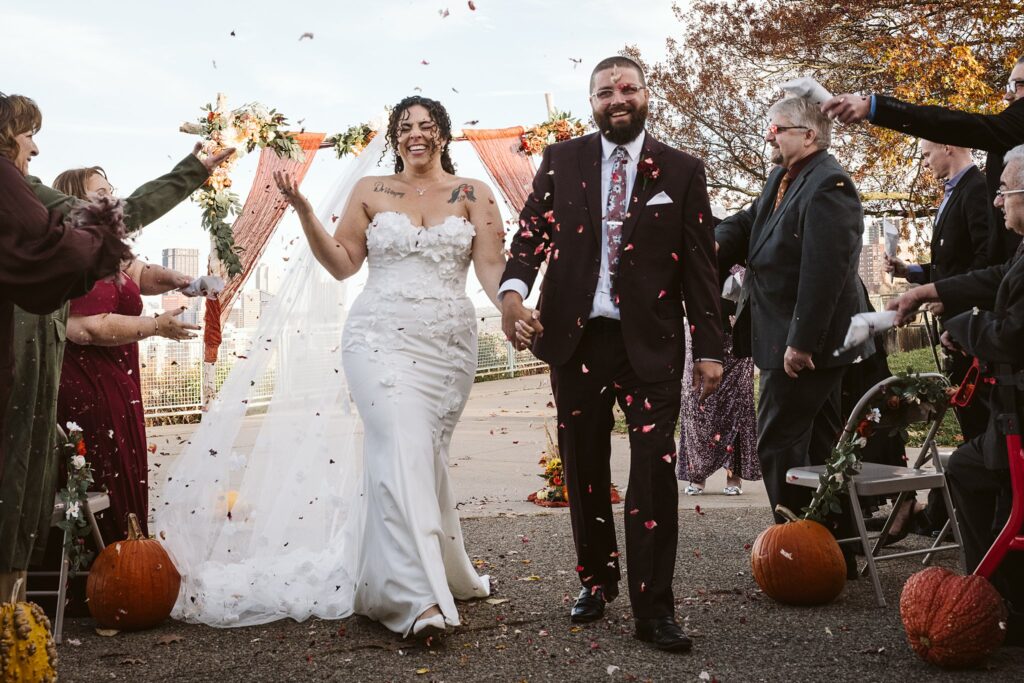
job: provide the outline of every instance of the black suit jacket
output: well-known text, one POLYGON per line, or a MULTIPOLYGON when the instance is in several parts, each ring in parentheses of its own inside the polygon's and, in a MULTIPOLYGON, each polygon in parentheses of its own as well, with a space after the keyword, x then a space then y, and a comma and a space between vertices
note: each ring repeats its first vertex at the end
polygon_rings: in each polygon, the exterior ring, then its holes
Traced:
MULTIPOLYGON (((656 180, 637 173, 622 234, 622 250, 616 284, 623 335, 631 364, 641 380, 652 382, 681 378, 684 362, 684 300, 692 329, 694 357, 722 360, 722 333, 711 215, 703 163, 694 157, 663 144, 647 132, 640 159, 651 159, 660 172, 656 180), (672 202, 648 206, 649 201, 663 191, 672 202)), ((596 133, 549 146, 544 153, 529 196, 520 216, 520 228, 512 240, 511 253, 502 280, 521 279, 531 288, 541 263, 547 261, 538 307, 545 332, 534 340, 533 353, 553 366, 564 365, 575 351, 590 315, 600 273, 604 205, 601 192, 601 137, 596 133)))
MULTIPOLYGON (((1015 260, 940 281, 934 285, 948 317, 945 326, 951 337, 969 354, 989 363, 1009 364, 1015 371, 1024 370, 1024 256, 1015 260)), ((1007 467, 1005 442, 998 434, 994 421, 998 410, 992 410, 989 427, 984 437, 982 449, 987 467, 994 469, 1007 467)), ((998 401, 999 392, 992 392, 993 400, 998 401)), ((1018 391, 1018 404, 1022 397, 1018 391)))
POLYGON ((819 152, 793 180, 777 210, 773 210, 776 193, 786 170, 779 166, 770 175, 763 191, 750 207, 724 220, 714 231, 719 245, 719 268, 745 262, 747 268, 733 332, 735 356, 751 356, 760 369, 782 369, 787 345, 811 353, 815 367, 822 368, 850 364, 857 356, 868 357, 874 350, 873 343, 835 357, 832 352, 842 346, 852 316, 867 309, 857 271, 863 231, 863 213, 858 193, 850 177, 831 154, 819 152))
POLYGON ((972 166, 957 183, 933 228, 931 243, 931 263, 922 264, 923 272, 919 274, 910 273, 909 281, 924 284, 989 266, 987 256, 989 225, 990 219, 985 177, 977 167, 972 166))
POLYGON ((1006 152, 1016 146, 1024 143, 1024 99, 1015 101, 999 114, 980 114, 963 112, 936 106, 913 105, 890 97, 875 94, 875 113, 871 123, 941 144, 949 144, 988 152, 985 169, 987 183, 990 224, 987 255, 988 265, 1003 263, 1013 255, 1022 238, 1019 234, 1006 230, 1004 216, 993 204, 1003 166, 1003 159, 1006 152))

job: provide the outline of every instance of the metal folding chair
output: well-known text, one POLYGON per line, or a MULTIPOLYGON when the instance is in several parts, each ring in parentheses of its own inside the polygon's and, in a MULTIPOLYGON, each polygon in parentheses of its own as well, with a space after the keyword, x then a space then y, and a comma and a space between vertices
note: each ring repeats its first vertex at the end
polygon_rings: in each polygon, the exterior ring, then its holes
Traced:
MULTIPOLYGON (((912 467, 898 467, 873 463, 861 463, 861 471, 847 479, 851 513, 859 536, 838 540, 839 544, 861 543, 866 559, 861 575, 870 573, 879 607, 886 604, 879 577, 877 563, 886 560, 922 555, 929 559, 936 552, 959 550, 961 563, 965 565, 960 532, 955 520, 955 513, 935 441, 935 437, 949 406, 944 400, 929 417, 927 434, 912 467), (905 502, 913 499, 919 490, 941 489, 948 510, 955 544, 941 544, 939 539, 930 548, 882 554, 882 549, 897 512, 905 502), (893 509, 879 534, 875 537, 873 547, 865 525, 860 500, 861 496, 886 496, 897 494, 893 509), (930 461, 935 471, 921 469, 930 461)), ((851 413, 840 439, 841 446, 858 437, 856 431, 859 416, 871 399, 888 385, 901 378, 889 377, 875 385, 864 394, 851 413)), ((817 489, 826 466, 792 467, 787 473, 787 483, 817 489)), ((947 378, 937 373, 921 373, 919 377, 937 379, 945 383, 947 378)))
MULTIPOLYGON (((62 635, 69 570, 69 561, 66 543, 68 532, 64 531, 64 538, 65 543, 62 552, 60 571, 35 571, 30 573, 34 577, 57 576, 59 583, 56 590, 33 590, 27 591, 27 596, 56 596, 56 614, 54 630, 54 639, 57 644, 62 643, 62 635)), ((95 518, 95 513, 109 508, 110 502, 108 494, 104 492, 88 492, 81 509, 90 525, 93 538, 97 547, 97 551, 102 550, 105 546, 95 518)), ((65 516, 66 503, 56 496, 51 522, 51 526, 56 526, 65 516)), ((89 572, 80 572, 85 576, 89 572)))

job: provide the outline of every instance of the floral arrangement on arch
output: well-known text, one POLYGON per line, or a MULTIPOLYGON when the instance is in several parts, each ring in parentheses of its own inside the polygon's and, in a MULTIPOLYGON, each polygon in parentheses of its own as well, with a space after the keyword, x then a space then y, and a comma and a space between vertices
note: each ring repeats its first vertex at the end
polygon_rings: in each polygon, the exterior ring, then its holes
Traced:
POLYGON ((899 432, 906 438, 906 425, 926 420, 939 410, 941 405, 948 402, 955 389, 947 385, 943 380, 933 377, 922 377, 908 370, 896 374, 897 380, 888 384, 865 405, 857 420, 854 434, 846 438, 841 438, 833 449, 810 504, 802 510, 804 518, 822 522, 828 513, 838 513, 842 511, 839 497, 846 489, 848 477, 856 474, 861 468, 860 452, 872 435, 880 431, 899 432))
POLYGON ((92 468, 85 456, 87 452, 81 427, 73 422, 67 422, 67 440, 63 448, 66 455, 67 482, 64 488, 59 491, 59 498, 64 503, 65 516, 56 525, 66 533, 64 543, 72 575, 88 566, 92 559, 94 553, 86 548, 84 537, 91 533, 91 526, 84 512, 88 490, 94 481, 92 468))
POLYGON ((227 110, 225 97, 220 95, 215 106, 207 103, 202 109, 205 113, 196 124, 187 124, 182 130, 200 135, 203 139, 201 155, 207 156, 227 147, 236 147, 236 154, 215 169, 202 187, 192 197, 202 210, 202 225, 213 237, 217 255, 229 274, 233 276, 242 273, 242 266, 236 250, 229 216, 238 214, 241 208, 238 195, 231 190, 231 173, 238 159, 246 153, 259 148, 270 148, 279 156, 300 161, 305 156, 293 133, 282 130, 287 121, 284 115, 257 103, 251 103, 234 110, 227 110))
POLYGON ((521 150, 528 155, 540 155, 546 147, 552 144, 578 137, 586 133, 586 126, 568 112, 555 111, 545 122, 527 129, 521 137, 521 150))
POLYGON ((357 157, 369 144, 378 133, 369 122, 352 126, 344 132, 326 138, 324 142, 331 145, 338 159, 350 154, 357 157))

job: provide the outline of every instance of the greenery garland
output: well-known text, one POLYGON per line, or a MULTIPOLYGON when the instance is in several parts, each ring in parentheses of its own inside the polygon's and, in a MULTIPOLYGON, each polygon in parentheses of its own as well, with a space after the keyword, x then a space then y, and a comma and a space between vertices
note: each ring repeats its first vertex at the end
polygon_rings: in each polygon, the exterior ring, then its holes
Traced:
POLYGON ((858 418, 854 433, 842 437, 833 449, 809 506, 803 508, 803 517, 823 523, 827 514, 843 512, 839 497, 846 491, 849 477, 858 473, 861 468, 860 452, 872 435, 887 428, 890 434, 897 432, 906 438, 906 424, 928 419, 942 403, 947 402, 953 390, 941 378, 920 376, 911 369, 895 374, 897 379, 889 383, 867 403, 858 418))
POLYGON ((67 422, 67 438, 62 450, 66 456, 67 481, 65 487, 59 491, 60 500, 64 503, 64 517, 56 525, 65 532, 64 547, 65 553, 68 558, 72 575, 88 566, 92 559, 94 553, 86 548, 84 538, 91 533, 91 526, 84 513, 87 497, 87 491, 94 481, 92 467, 86 458, 87 452, 81 427, 73 422, 67 422))
POLYGON ((235 147, 237 152, 213 171, 207 181, 192 197, 202 209, 202 226, 212 235, 217 255, 230 276, 240 275, 243 269, 235 242, 229 216, 236 216, 242 210, 238 195, 230 190, 232 183, 230 174, 236 162, 244 153, 253 151, 257 148, 270 148, 280 157, 302 161, 304 154, 295 134, 282 130, 288 120, 275 110, 253 103, 231 111, 225 110, 223 97, 219 97, 216 106, 207 104, 201 109, 207 113, 198 120, 198 125, 189 127, 189 131, 198 133, 204 140, 201 155, 206 157, 228 147, 235 147))

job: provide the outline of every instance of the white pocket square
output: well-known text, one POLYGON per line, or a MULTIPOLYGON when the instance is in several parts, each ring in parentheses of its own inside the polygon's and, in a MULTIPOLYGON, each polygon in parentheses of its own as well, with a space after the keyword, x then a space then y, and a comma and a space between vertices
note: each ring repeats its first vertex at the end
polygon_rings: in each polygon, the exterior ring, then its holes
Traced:
POLYGON ((672 199, 668 196, 666 192, 661 191, 647 202, 647 206, 667 204, 673 203, 672 199))

